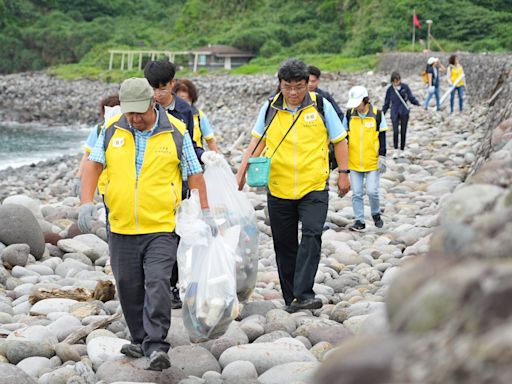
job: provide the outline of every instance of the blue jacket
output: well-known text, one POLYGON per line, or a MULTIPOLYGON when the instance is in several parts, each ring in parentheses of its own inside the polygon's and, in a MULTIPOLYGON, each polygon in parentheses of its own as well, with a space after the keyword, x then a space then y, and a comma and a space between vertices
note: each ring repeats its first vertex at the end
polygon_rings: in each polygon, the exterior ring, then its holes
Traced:
MULTIPOLYGON (((188 131, 191 138, 193 138, 194 130, 194 120, 192 110, 190 105, 184 100, 178 96, 174 94, 173 96, 175 101, 174 109, 168 109, 167 112, 185 123, 188 131)), ((197 146, 197 144, 193 140, 194 150, 199 161, 201 156, 204 152, 204 149, 197 146)))
MULTIPOLYGON (((409 110, 405 107, 394 90, 392 85, 388 87, 386 92, 385 101, 382 110, 384 115, 391 106, 391 119, 393 120, 398 118, 398 116, 405 116, 409 114, 409 110)), ((401 87, 399 91, 400 95, 406 103, 410 102, 415 105, 420 105, 418 101, 414 96, 411 91, 410 87, 406 83, 401 83, 401 87)))

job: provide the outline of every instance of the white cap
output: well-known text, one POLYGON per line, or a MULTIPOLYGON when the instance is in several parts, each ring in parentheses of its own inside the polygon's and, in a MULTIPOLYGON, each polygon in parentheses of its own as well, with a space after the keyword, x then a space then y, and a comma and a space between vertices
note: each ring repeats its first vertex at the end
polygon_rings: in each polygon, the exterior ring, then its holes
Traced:
POLYGON ((430 57, 427 62, 428 65, 432 65, 433 64, 439 60, 437 57, 430 57))
POLYGON ((354 108, 358 106, 362 101, 365 97, 368 97, 368 92, 366 88, 362 86, 355 86, 350 89, 349 94, 349 99, 346 105, 346 108, 354 108))

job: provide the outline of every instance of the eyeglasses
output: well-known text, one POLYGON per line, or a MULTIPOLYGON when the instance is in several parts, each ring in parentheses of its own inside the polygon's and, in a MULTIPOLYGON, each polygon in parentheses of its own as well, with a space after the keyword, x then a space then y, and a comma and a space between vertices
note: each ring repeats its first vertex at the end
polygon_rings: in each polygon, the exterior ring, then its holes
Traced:
POLYGON ((157 94, 164 94, 171 93, 171 90, 165 89, 154 88, 154 93, 157 94))
POLYGON ((296 86, 282 85, 280 87, 281 91, 288 93, 292 92, 294 91, 298 93, 302 92, 307 88, 307 84, 303 84, 305 85, 296 86))

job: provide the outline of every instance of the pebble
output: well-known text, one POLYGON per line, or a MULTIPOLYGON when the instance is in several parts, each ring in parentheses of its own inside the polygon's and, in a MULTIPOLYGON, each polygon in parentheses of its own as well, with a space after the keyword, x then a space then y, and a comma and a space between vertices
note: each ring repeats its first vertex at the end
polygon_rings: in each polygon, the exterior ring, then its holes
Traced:
POLYGON ((248 379, 257 379, 258 375, 257 371, 253 363, 249 361, 243 360, 238 360, 230 363, 225 366, 222 371, 222 377, 226 380, 230 380, 233 382, 243 382, 248 379))
POLYGON ((275 366, 274 366, 258 377, 258 381, 263 384, 300 383, 312 382, 313 376, 319 365, 319 362, 292 362, 275 366))
POLYGON ((271 343, 256 343, 240 346, 231 347, 222 354, 218 362, 224 367, 236 360, 244 360, 252 362, 259 375, 274 366, 289 362, 299 362, 316 361, 316 359, 305 347, 300 341, 288 338, 285 338, 271 343))

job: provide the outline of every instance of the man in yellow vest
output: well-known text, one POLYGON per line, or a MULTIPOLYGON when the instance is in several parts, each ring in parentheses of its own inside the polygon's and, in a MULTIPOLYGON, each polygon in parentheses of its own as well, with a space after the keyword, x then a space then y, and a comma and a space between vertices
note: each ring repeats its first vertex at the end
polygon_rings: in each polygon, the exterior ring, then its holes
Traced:
POLYGON ((279 91, 272 100, 266 101, 261 109, 252 133, 253 137, 243 158, 237 177, 240 190, 244 186, 248 160, 254 150, 254 156, 259 156, 266 148, 265 157, 271 157, 270 172, 267 197, 269 216, 282 292, 287 311, 292 312, 304 309, 317 309, 322 307, 321 299, 316 298, 313 289, 314 280, 320 257, 322 231, 328 210, 329 141, 334 144, 335 155, 339 166, 338 188, 341 196, 350 190, 347 163, 347 150, 346 133, 339 118, 330 102, 324 98, 324 117, 317 108, 316 94, 308 91, 309 70, 302 61, 291 59, 284 62, 278 70, 279 91), (298 228, 299 220, 302 224, 302 237, 299 245, 298 238, 298 228), (273 112, 273 119, 265 126, 267 111, 273 112))
POLYGON ((171 301, 170 284, 171 271, 176 260, 177 236, 174 231, 176 206, 181 202, 182 179, 187 179, 191 189, 198 189, 205 220, 214 229, 214 224, 209 213, 205 186, 201 167, 195 154, 193 145, 184 123, 154 103, 154 90, 145 78, 132 78, 122 82, 119 93, 122 115, 112 118, 101 133, 84 167, 82 178, 82 204, 79 211, 78 225, 84 233, 91 231, 91 222, 96 213, 93 198, 99 175, 105 169, 108 181, 105 194, 105 201, 110 211, 109 215, 110 231, 109 246, 111 265, 116 282, 120 302, 133 343, 124 345, 121 352, 130 357, 149 357, 148 370, 163 370, 170 366, 168 353, 169 343, 165 340, 170 326, 171 301))
POLYGON ((348 133, 348 151, 349 155, 348 166, 350 170, 350 179, 353 193, 352 200, 355 222, 349 229, 356 231, 365 230, 363 191, 363 185, 366 180, 366 190, 369 198, 372 218, 376 227, 380 228, 384 225, 380 213, 380 203, 379 194, 380 174, 386 172, 386 132, 388 128, 383 113, 370 103, 367 89, 361 85, 350 88, 346 116, 343 123, 348 133))

